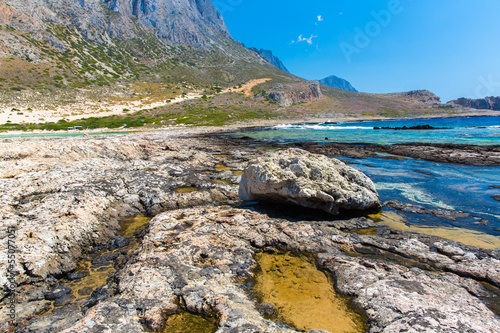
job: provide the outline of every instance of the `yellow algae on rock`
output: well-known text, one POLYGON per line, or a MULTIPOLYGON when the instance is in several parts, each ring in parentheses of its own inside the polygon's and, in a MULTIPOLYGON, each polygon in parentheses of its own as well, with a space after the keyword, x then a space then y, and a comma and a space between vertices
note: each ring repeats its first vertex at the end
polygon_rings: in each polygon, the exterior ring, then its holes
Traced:
POLYGON ((195 192, 199 190, 199 188, 192 186, 187 186, 183 187, 179 187, 174 189, 174 192, 181 194, 183 194, 195 192))
POLYGON ((151 221, 151 217, 142 214, 138 214, 137 216, 124 219, 120 224, 121 228, 119 234, 124 237, 127 238, 133 237, 135 232, 145 226, 151 221))
POLYGON ((348 332, 365 332, 367 328, 363 316, 354 310, 350 303, 350 299, 346 296, 336 293, 332 282, 325 273, 318 270, 315 265, 314 259, 305 255, 297 255, 289 253, 279 254, 260 253, 255 256, 261 270, 256 274, 254 290, 259 302, 272 304, 276 312, 277 319, 295 328, 305 331, 312 329, 322 329, 333 333, 348 332))
POLYGON ((481 232, 468 229, 452 227, 438 227, 412 224, 403 217, 394 212, 385 212, 368 216, 373 219, 378 223, 393 229, 409 232, 412 232, 435 236, 463 243, 463 244, 487 249, 500 249, 500 237, 486 234, 481 232))
POLYGON ((225 165, 223 164, 218 164, 215 166, 215 170, 218 171, 230 171, 234 168, 225 165))
POLYGON ((216 331, 218 327, 217 322, 215 318, 208 317, 192 314, 188 312, 180 312, 167 317, 165 326, 161 332, 164 333, 212 333, 216 331))

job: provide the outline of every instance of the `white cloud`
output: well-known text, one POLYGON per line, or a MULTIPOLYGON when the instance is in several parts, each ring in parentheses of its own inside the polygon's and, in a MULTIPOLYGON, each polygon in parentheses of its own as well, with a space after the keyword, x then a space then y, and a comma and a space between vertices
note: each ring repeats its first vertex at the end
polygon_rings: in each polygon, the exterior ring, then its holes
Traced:
POLYGON ((317 17, 317 21, 320 22, 321 22, 325 19, 321 16, 323 15, 318 15, 317 17))
POLYGON ((316 35, 312 35, 308 38, 303 37, 303 35, 299 35, 298 40, 290 42, 293 44, 293 43, 306 42, 308 43, 306 44, 312 45, 313 43, 312 39, 317 37, 316 35))

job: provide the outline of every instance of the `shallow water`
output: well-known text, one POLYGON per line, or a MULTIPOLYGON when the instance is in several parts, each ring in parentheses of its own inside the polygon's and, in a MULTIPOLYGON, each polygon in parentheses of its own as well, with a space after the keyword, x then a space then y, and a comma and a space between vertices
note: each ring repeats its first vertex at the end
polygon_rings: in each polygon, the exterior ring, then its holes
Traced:
POLYGON ((409 219, 414 222, 428 226, 439 226, 469 228, 500 237, 500 203, 492 198, 495 194, 500 194, 500 189, 490 187, 500 183, 500 167, 488 167, 457 165, 422 161, 406 158, 402 160, 388 160, 375 158, 355 159, 342 157, 341 159, 350 163, 358 163, 351 166, 367 174, 375 183, 379 194, 383 202, 389 200, 396 200, 433 209, 445 209, 462 211, 470 214, 478 218, 457 219, 456 221, 451 221, 426 215, 412 215, 409 219), (484 226, 478 223, 481 218, 489 221, 490 226, 484 226))
MULTIPOLYGON (((438 163, 416 160, 408 157, 396 160, 377 158, 356 159, 339 157, 353 167, 367 174, 374 182, 383 202, 389 200, 396 200, 433 209, 446 209, 464 211, 476 217, 451 221, 432 216, 401 213, 409 225, 424 227, 461 228, 500 237, 500 203, 491 197, 500 194, 500 178, 500 167, 485 167, 438 163), (478 222, 485 218, 490 224, 486 227, 478 222)), ((407 142, 458 143, 482 145, 489 144, 500 144, 500 117, 443 118, 431 119, 358 122, 327 124, 284 125, 262 130, 246 132, 240 134, 259 139, 282 142, 309 141, 324 143, 327 136, 330 142, 389 144, 407 142), (450 129, 434 130, 373 130, 373 126, 388 127, 414 126, 428 124, 434 127, 447 127, 450 129)), ((456 240, 463 239, 456 231, 446 235, 456 240)))
MULTIPOLYGON (((108 279, 112 277, 117 272, 114 262, 122 256, 131 252, 139 245, 139 240, 133 235, 139 230, 145 227, 150 222, 151 217, 140 214, 136 216, 124 219, 120 224, 121 229, 118 233, 119 235, 130 239, 129 244, 125 247, 111 251, 106 248, 91 255, 90 259, 81 259, 73 273, 79 273, 84 272, 88 274, 84 277, 73 281, 69 281, 65 279, 61 279, 59 284, 71 288, 73 297, 71 304, 76 304, 83 305, 93 291, 105 285, 108 279), (94 264, 91 260, 110 252, 115 252, 120 253, 120 257, 114 260, 101 264, 94 264)), ((69 305, 68 302, 59 307, 65 307, 69 305)), ((53 306, 48 313, 59 306, 53 306)))
POLYGON ((208 317, 192 314, 188 312, 179 312, 179 313, 171 315, 166 318, 166 322, 164 327, 161 331, 161 333, 212 333, 216 331, 218 327, 217 324, 217 320, 214 318, 208 317))
POLYGON ((322 329, 333 333, 342 332, 365 332, 367 327, 363 317, 350 305, 350 298, 336 293, 332 282, 327 275, 316 268, 313 258, 305 255, 297 255, 289 253, 260 253, 255 256, 260 268, 255 277, 254 291, 260 303, 267 303, 272 304, 276 312, 277 319, 290 326, 303 331, 314 329, 322 329))
POLYGON ((464 244, 487 249, 500 249, 500 237, 498 237, 482 232, 465 228, 451 227, 443 227, 431 226, 416 222, 411 222, 402 215, 403 213, 387 211, 377 215, 369 215, 375 222, 393 229, 435 236, 460 242, 464 244))

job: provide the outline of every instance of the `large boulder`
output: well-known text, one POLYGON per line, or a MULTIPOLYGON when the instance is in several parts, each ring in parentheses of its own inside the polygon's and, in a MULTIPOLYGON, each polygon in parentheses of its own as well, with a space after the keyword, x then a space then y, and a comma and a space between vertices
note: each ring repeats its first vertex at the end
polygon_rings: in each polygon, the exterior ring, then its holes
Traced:
POLYGON ((321 210, 336 215, 343 210, 367 210, 381 207, 380 199, 374 184, 365 174, 346 165, 341 161, 329 158, 323 155, 314 154, 298 149, 288 149, 258 158, 250 163, 246 169, 240 183, 239 192, 240 199, 274 202, 281 202, 321 210))

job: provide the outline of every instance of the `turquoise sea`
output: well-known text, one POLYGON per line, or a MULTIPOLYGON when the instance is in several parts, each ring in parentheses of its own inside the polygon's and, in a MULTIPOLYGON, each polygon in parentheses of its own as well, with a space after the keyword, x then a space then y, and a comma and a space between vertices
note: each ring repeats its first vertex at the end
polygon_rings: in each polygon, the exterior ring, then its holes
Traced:
MULTIPOLYGON (((403 214, 408 222, 420 226, 459 228, 471 229, 500 237, 500 203, 491 197, 500 194, 500 167, 484 167, 436 163, 406 158, 402 160, 393 160, 377 158, 355 159, 340 156, 341 159, 367 174, 375 183, 382 200, 395 200, 434 209, 442 208, 463 211, 469 213, 475 217, 452 221, 427 215, 403 214), (488 220, 489 226, 484 223, 481 219, 488 220)), ((257 139, 284 143, 302 141, 352 143, 392 144, 407 142, 450 143, 485 145, 500 145, 500 117, 472 117, 468 118, 457 118, 379 121, 359 122, 282 125, 236 134, 236 136, 247 136, 257 139), (447 129, 431 130, 374 130, 373 127, 407 127, 426 124, 447 129)))
POLYGON ((331 142, 390 144, 410 142, 443 143, 449 143, 483 145, 500 145, 500 116, 496 117, 437 118, 433 119, 394 120, 333 123, 313 123, 289 125, 280 125, 253 132, 247 135, 257 139, 279 141, 313 141, 324 142, 326 137, 331 142), (374 130, 373 127, 409 127, 419 125, 427 125, 442 129, 428 130, 374 130))

